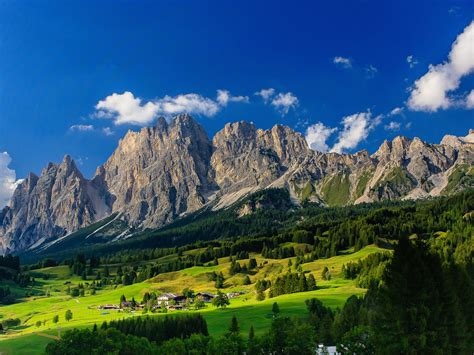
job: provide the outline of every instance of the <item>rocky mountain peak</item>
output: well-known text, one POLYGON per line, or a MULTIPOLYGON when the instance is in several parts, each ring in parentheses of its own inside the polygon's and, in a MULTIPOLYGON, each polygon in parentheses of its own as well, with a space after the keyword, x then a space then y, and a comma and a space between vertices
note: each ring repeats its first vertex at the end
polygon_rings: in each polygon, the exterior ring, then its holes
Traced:
POLYGON ((168 124, 166 120, 163 116, 160 116, 157 120, 155 127, 159 130, 163 130, 167 128, 168 126, 168 124))
POLYGON ((62 163, 66 165, 69 165, 73 163, 73 160, 69 154, 65 154, 63 158, 62 163))
POLYGON ((441 141, 440 145, 445 145, 450 146, 455 148, 459 148, 464 145, 469 144, 467 145, 474 144, 474 130, 470 128, 467 135, 463 137, 460 137, 452 135, 445 135, 441 141))
POLYGON ((131 224, 145 226, 155 227, 171 221, 184 212, 191 211, 203 206, 205 202, 203 196, 211 184, 208 179, 209 173, 209 162, 212 151, 212 145, 203 128, 191 116, 183 114, 176 117, 169 124, 162 118, 154 128, 144 128, 139 132, 127 134, 112 155, 102 167, 97 170, 96 181, 100 181, 104 189, 110 193, 112 203, 111 210, 121 212, 131 224))
POLYGON ((31 174, 17 187, 9 205, 0 212, 0 251, 24 249, 64 235, 115 213, 126 223, 137 228, 157 228, 183 215, 197 210, 210 203, 215 208, 226 207, 251 192, 270 187, 286 188, 293 202, 308 200, 327 205, 339 205, 402 198, 418 198, 444 194, 452 172, 474 165, 474 133, 471 129, 466 137, 445 136, 440 144, 429 144, 417 138, 397 137, 390 141, 386 140, 372 156, 365 150, 352 154, 325 153, 312 151, 301 134, 284 125, 276 125, 269 129, 257 129, 252 122, 240 121, 226 124, 210 141, 203 127, 189 115, 182 114, 169 121, 161 117, 154 126, 128 132, 119 142, 117 148, 104 164, 98 167, 92 180, 85 179, 70 156, 66 155, 59 164, 49 163, 39 176, 31 174))
POLYGON ((402 136, 396 136, 392 141, 384 140, 383 144, 379 148, 373 155, 373 157, 381 161, 402 160, 404 159, 407 151, 412 141, 406 137, 402 136))
POLYGON ((185 113, 177 115, 174 119, 173 117, 172 123, 176 125, 189 126, 195 126, 200 124, 190 115, 186 113, 185 113))
POLYGON ((392 152, 396 155, 402 155, 406 152, 409 147, 411 143, 411 140, 404 136, 398 136, 393 139, 392 144, 392 152))
POLYGON ((0 226, 0 249, 9 250, 24 249, 34 244, 39 240, 44 241, 52 237, 57 237, 76 230, 81 227, 92 223, 98 218, 105 217, 97 213, 100 199, 95 190, 83 176, 70 156, 66 155, 60 164, 51 163, 44 169, 39 177, 32 173, 17 187, 9 204, 2 212, 3 216, 0 226))
POLYGON ((227 123, 222 130, 217 133, 214 138, 215 140, 222 139, 254 139, 256 135, 256 128, 252 122, 242 121, 227 123))
POLYGON ((82 174, 77 167, 77 166, 75 162, 69 155, 65 155, 62 162, 57 166, 59 173, 65 175, 65 176, 74 175, 81 179, 83 178, 82 174))

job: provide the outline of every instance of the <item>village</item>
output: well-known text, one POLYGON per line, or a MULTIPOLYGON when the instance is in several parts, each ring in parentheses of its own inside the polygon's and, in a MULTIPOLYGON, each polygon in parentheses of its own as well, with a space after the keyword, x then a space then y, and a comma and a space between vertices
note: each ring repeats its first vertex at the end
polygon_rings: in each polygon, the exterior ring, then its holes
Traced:
POLYGON ((157 294, 153 292, 151 293, 145 293, 142 302, 138 302, 133 298, 128 301, 123 294, 120 300, 119 304, 107 304, 97 306, 97 309, 106 311, 111 310, 127 312, 135 312, 139 310, 146 312, 161 312, 198 309, 205 308, 207 304, 211 303, 218 307, 224 307, 229 304, 229 300, 245 294, 244 291, 224 293, 220 292, 216 294, 205 292, 194 293, 194 291, 188 289, 184 289, 182 294, 168 293, 157 294))

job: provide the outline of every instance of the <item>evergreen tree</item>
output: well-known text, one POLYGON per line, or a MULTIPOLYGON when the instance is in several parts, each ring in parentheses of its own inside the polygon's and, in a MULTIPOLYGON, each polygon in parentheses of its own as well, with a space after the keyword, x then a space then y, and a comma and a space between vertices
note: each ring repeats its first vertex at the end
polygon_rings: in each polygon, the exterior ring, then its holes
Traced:
POLYGON ((254 328, 252 324, 249 331, 249 335, 248 337, 249 341, 254 341, 255 339, 255 337, 254 328))
POLYGON ((257 266, 257 262, 255 258, 251 258, 250 260, 249 258, 248 269, 250 270, 255 269, 257 266))
POLYGON ((323 280, 330 280, 331 277, 330 272, 327 266, 325 266, 322 272, 321 276, 323 280))
POLYGON ((248 336, 246 353, 250 355, 255 355, 262 351, 259 348, 258 340, 255 336, 254 329, 253 325, 251 325, 248 336))
POLYGON ((377 302, 377 309, 374 322, 375 344, 377 350, 392 353, 453 353, 455 348, 461 351, 467 347, 465 334, 467 334, 462 314, 458 311, 459 304, 456 300, 455 293, 449 294, 446 288, 453 287, 446 282, 448 275, 443 271, 440 260, 437 256, 429 253, 425 245, 419 241, 412 243, 406 238, 402 238, 395 248, 392 260, 388 266, 384 275, 384 283, 380 290, 377 302))
POLYGON ((231 323, 229 327, 229 333, 231 333, 238 334, 240 331, 240 327, 239 327, 237 319, 235 315, 234 314, 231 320, 231 323))
POLYGON ((316 290, 317 288, 316 281, 313 275, 314 274, 309 274, 307 281, 307 284, 308 290, 316 290))
POLYGON ((71 310, 67 310, 65 313, 65 319, 66 321, 70 321, 73 317, 73 314, 71 310))
POLYGON ((125 295, 122 294, 120 298, 120 305, 121 305, 125 302, 127 301, 125 295))
POLYGON ((279 315, 280 311, 280 309, 277 302, 274 302, 272 308, 272 312, 274 317, 277 317, 279 315))

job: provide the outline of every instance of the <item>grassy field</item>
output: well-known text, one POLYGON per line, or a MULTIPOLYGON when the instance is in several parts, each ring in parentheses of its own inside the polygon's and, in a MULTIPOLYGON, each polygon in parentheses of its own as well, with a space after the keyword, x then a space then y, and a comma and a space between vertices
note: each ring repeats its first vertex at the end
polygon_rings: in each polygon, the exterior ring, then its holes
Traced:
MULTIPOLYGON (((208 279, 207 274, 212 271, 223 272, 225 276, 225 292, 238 291, 247 292, 242 296, 231 300, 230 306, 224 310, 218 310, 210 306, 200 311, 206 319, 211 335, 219 335, 225 332, 233 315, 237 316, 243 334, 247 334, 252 324, 257 335, 263 333, 271 325, 271 309, 273 302, 278 302, 282 315, 297 317, 306 315, 305 300, 314 297, 331 307, 341 307, 348 297, 354 294, 363 294, 365 290, 356 287, 353 281, 343 279, 340 274, 343 264, 363 258, 372 253, 384 250, 373 246, 369 246, 353 254, 349 249, 345 254, 331 258, 318 260, 302 265, 303 271, 313 274, 317 280, 318 290, 307 292, 284 295, 262 301, 256 301, 253 283, 258 279, 271 279, 288 270, 288 259, 265 259, 258 255, 253 255, 260 266, 250 277, 253 285, 242 285, 244 275, 240 274, 232 276, 228 274, 230 263, 228 258, 219 259, 219 265, 211 266, 196 266, 183 270, 159 275, 153 279, 127 286, 109 287, 97 291, 97 295, 73 298, 64 292, 66 281, 73 285, 82 282, 79 277, 71 277, 67 265, 36 270, 37 275, 48 275, 47 280, 41 279, 37 280, 38 284, 33 288, 37 291, 48 289, 50 296, 31 296, 16 304, 0 307, 0 315, 3 319, 12 318, 20 318, 22 324, 4 335, 0 335, 0 354, 40 354, 48 342, 61 331, 74 327, 84 327, 118 318, 138 316, 142 313, 129 313, 98 310, 97 306, 105 304, 118 304, 121 295, 141 301, 144 293, 151 291, 180 293, 186 286, 198 292, 203 291, 215 292, 214 283, 208 279), (332 277, 330 281, 323 281, 320 276, 325 266, 329 267, 332 277), (68 322, 63 318, 67 309, 73 311, 73 319, 68 322), (52 319, 55 315, 59 315, 59 323, 53 324, 52 319), (36 326, 36 321, 46 321, 45 325, 36 326)), ((171 312, 167 314, 178 314, 182 312, 171 312)))

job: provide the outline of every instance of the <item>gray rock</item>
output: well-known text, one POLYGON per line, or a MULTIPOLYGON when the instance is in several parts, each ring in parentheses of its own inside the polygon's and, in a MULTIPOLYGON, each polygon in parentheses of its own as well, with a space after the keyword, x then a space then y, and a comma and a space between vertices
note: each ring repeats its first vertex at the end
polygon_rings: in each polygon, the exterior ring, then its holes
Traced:
MULTIPOLYGON (((366 150, 353 154, 322 153, 311 150, 301 134, 285 126, 277 125, 268 130, 256 129, 253 123, 243 122, 229 123, 210 140, 202 127, 188 115, 179 115, 170 123, 161 117, 154 127, 144 128, 137 132, 129 131, 108 160, 98 168, 91 181, 84 178, 70 157, 66 156, 60 165, 50 163, 38 176, 31 174, 18 186, 8 206, 0 212, 0 252, 20 250, 35 247, 68 234, 117 212, 126 223, 135 228, 156 228, 171 222, 180 216, 197 210, 210 203, 215 209, 227 207, 250 192, 270 187, 287 188, 295 204, 305 199, 327 205, 337 205, 405 198, 422 198, 446 193, 450 175, 457 169, 472 169, 474 161, 474 132, 465 137, 445 136, 440 144, 429 144, 417 138, 397 137, 391 141, 385 141, 372 156, 366 150)), ((240 213, 251 213, 251 208, 240 213)))

